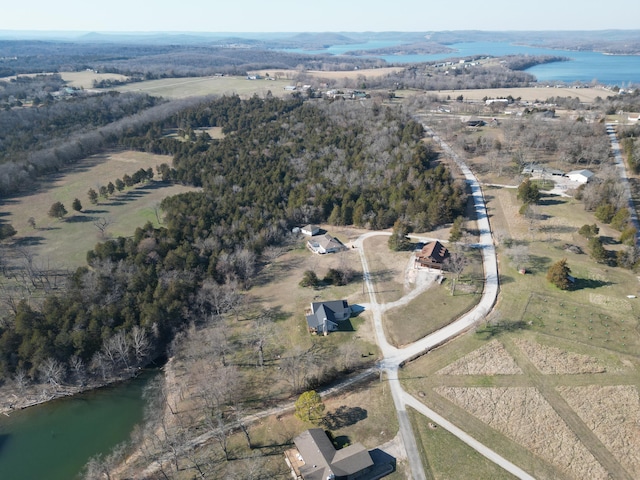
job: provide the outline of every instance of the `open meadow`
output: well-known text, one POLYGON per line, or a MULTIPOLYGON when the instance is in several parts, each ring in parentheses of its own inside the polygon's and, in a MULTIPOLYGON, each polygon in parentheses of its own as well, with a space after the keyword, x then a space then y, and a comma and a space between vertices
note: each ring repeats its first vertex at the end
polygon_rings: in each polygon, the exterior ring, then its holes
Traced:
POLYGON ((73 269, 86 263, 86 253, 94 247, 96 243, 112 237, 133 235, 135 229, 149 221, 156 225, 161 215, 159 204, 163 198, 194 189, 190 187, 165 184, 158 181, 152 181, 117 192, 108 199, 100 198, 98 205, 91 205, 86 193, 91 187, 96 191, 126 174, 130 175, 140 169, 155 169, 157 165, 172 162, 170 157, 130 151, 117 151, 89 157, 70 168, 40 182, 34 192, 3 201, 3 210, 6 214, 6 219, 18 232, 14 240, 20 247, 27 247, 34 255, 38 263, 59 269, 73 269), (47 216, 52 203, 59 201, 64 205, 68 213, 63 219, 57 219, 47 216), (83 208, 80 212, 74 211, 71 206, 75 197, 80 200, 83 208), (108 223, 104 234, 97 228, 96 223, 104 221, 108 223), (35 228, 28 223, 31 217, 34 222, 35 228))
POLYGON ((249 80, 245 77, 235 76, 211 76, 205 77, 170 78, 132 83, 114 88, 118 92, 135 92, 146 93, 150 95, 176 99, 198 96, 215 95, 232 95, 236 94, 242 97, 249 97, 256 94, 262 98, 269 92, 275 96, 291 95, 291 92, 285 91, 284 87, 290 85, 290 81, 285 79, 269 80, 263 79, 249 80))

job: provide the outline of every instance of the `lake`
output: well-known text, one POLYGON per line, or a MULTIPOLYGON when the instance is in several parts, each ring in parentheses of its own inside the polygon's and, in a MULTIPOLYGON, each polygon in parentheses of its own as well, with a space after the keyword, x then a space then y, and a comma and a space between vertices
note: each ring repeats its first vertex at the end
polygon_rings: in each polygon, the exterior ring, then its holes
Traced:
POLYGON ((71 480, 76 478, 89 458, 99 453, 109 452, 114 446, 128 439, 134 426, 142 421, 145 403, 143 396, 143 389, 158 372, 145 372, 135 379, 113 386, 58 400, 12 413, 10 417, 0 416, 0 480, 71 480))
MULTIPOLYGON (((437 61, 454 57, 465 57, 485 55, 500 56, 517 54, 532 55, 550 55, 568 57, 571 61, 554 63, 536 66, 526 70, 540 81, 583 82, 588 83, 594 80, 607 85, 617 85, 621 87, 631 84, 640 84, 640 55, 607 55, 596 52, 558 50, 546 48, 517 45, 505 42, 469 42, 452 44, 447 46, 457 51, 451 53, 424 55, 392 55, 374 56, 383 59, 390 63, 416 63, 437 61)), ((323 50, 306 51, 298 49, 293 50, 300 53, 329 54, 339 55, 349 51, 358 50, 368 50, 398 45, 403 42, 385 41, 374 41, 366 43, 353 45, 335 45, 323 50)))

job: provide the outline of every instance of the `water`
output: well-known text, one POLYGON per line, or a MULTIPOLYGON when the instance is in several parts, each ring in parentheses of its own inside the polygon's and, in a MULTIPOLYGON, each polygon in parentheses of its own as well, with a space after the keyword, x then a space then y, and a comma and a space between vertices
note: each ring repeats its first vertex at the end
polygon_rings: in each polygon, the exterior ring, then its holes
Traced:
POLYGON ((146 372, 135 379, 115 386, 51 402, 13 413, 8 418, 0 414, 0 480, 71 480, 77 477, 87 460, 98 453, 105 453, 118 444, 128 439, 134 426, 142 421, 144 408, 143 389, 157 372, 146 372))
MULTIPOLYGON (((540 81, 579 82, 589 83, 595 80, 600 83, 610 85, 627 86, 631 84, 640 84, 640 55, 607 55, 595 52, 560 50, 538 47, 516 45, 505 42, 468 42, 449 45, 455 52, 441 54, 419 55, 392 55, 374 56, 385 60, 390 63, 416 63, 437 61, 454 57, 465 57, 485 55, 498 56, 518 54, 533 55, 550 55, 568 57, 572 61, 562 62, 557 62, 533 67, 527 70, 540 81)), ((296 52, 341 54, 353 50, 365 50, 398 45, 403 42, 383 41, 353 45, 335 45, 323 50, 305 51, 297 49, 296 52)))

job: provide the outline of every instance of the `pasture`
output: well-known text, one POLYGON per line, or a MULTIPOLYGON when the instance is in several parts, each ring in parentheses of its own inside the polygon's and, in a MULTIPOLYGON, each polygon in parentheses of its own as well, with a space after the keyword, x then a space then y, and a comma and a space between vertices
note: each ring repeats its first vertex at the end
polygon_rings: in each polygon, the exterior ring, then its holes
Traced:
POLYGON ((176 99, 198 96, 215 95, 232 95, 236 94, 242 97, 249 97, 255 94, 261 97, 265 97, 269 91, 275 96, 285 96, 291 94, 283 88, 292 83, 288 80, 267 80, 263 79, 253 80, 248 80, 244 77, 232 76, 210 76, 204 77, 170 78, 132 83, 114 88, 114 90, 121 92, 135 92, 146 93, 150 95, 176 99))
POLYGON ((163 163, 171 163, 171 157, 128 151, 119 151, 92 156, 57 174, 51 176, 39 183, 34 192, 4 201, 3 210, 6 214, 5 218, 18 232, 14 240, 20 247, 27 247, 35 256, 37 262, 54 268, 73 269, 86 263, 86 252, 91 250, 97 242, 112 237, 132 235, 135 229, 149 221, 156 225, 161 214, 157 208, 163 198, 194 189, 178 185, 166 185, 156 180, 129 188, 106 199, 101 198, 98 205, 91 205, 86 194, 90 187, 97 191, 100 187, 126 174, 130 175, 141 168, 154 168, 163 163), (47 215, 52 204, 57 201, 62 202, 68 213, 63 219, 54 219, 47 215), (75 197, 81 201, 83 208, 81 212, 76 212, 70 207, 75 197), (94 223, 105 219, 108 223, 104 236, 94 223), (31 217, 35 223, 35 229, 28 223, 31 217))

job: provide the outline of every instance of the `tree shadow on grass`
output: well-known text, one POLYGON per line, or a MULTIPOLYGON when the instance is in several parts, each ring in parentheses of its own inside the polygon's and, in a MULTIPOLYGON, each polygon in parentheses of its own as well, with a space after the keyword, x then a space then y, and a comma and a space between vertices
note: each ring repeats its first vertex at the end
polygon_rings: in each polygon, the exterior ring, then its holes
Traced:
POLYGON ((521 321, 509 322, 501 322, 494 324, 488 324, 481 327, 476 330, 476 334, 484 338, 485 339, 489 339, 499 335, 505 332, 511 332, 528 329, 529 325, 525 321, 519 320, 521 321))
POLYGON ((20 247, 40 245, 45 241, 45 238, 40 236, 25 236, 15 240, 14 246, 20 247))
POLYGON ((545 257, 533 255, 530 255, 529 260, 529 269, 535 273, 536 272, 546 271, 549 267, 551 263, 551 259, 549 257, 545 257))
POLYGON ((344 404, 333 411, 326 414, 322 422, 327 429, 334 430, 353 425, 368 417, 368 411, 360 407, 349 407, 344 404))
POLYGON ((576 278, 572 285, 571 290, 594 289, 603 287, 613 285, 613 282, 604 281, 592 279, 580 278, 576 278))
POLYGON ((69 217, 66 219, 66 223, 86 223, 96 221, 97 217, 89 215, 74 215, 76 216, 69 217))

